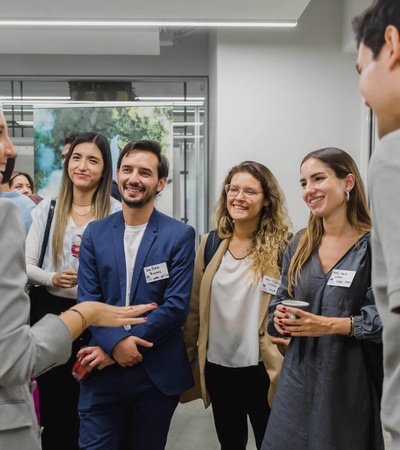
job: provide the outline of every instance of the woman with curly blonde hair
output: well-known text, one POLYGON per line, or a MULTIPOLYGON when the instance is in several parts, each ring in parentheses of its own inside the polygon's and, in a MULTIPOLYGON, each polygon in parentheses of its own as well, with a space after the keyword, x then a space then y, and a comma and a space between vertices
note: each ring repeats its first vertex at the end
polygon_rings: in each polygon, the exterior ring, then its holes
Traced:
POLYGON ((212 234, 203 236, 196 260, 190 312, 184 333, 189 358, 192 362, 198 353, 202 397, 206 407, 212 404, 215 426, 222 450, 241 450, 246 448, 248 434, 246 417, 250 418, 258 449, 260 448, 268 420, 283 357, 266 333, 268 306, 279 282, 280 274, 279 262, 289 239, 290 221, 286 212, 284 197, 276 179, 268 168, 256 162, 245 161, 231 169, 225 179, 220 198, 215 208, 217 228, 212 234), (210 239, 220 243, 209 263, 204 260, 210 239))

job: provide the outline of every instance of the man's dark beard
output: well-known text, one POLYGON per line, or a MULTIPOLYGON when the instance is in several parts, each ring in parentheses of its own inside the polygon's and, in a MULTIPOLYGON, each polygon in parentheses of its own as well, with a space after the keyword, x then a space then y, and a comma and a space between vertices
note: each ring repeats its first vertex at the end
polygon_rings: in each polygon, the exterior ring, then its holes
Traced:
POLYGON ((126 201, 124 197, 121 197, 122 201, 129 207, 135 209, 139 209, 148 203, 149 199, 143 198, 140 200, 136 201, 126 201))
MULTIPOLYGON (((155 187, 154 192, 153 196, 151 191, 141 191, 143 195, 141 199, 139 200, 128 200, 128 202, 125 198, 125 195, 121 195, 121 198, 124 203, 130 208, 135 209, 139 209, 146 205, 148 203, 153 200, 157 192, 156 188, 155 187)), ((132 188, 138 187, 140 186, 135 185, 131 185, 132 188)))

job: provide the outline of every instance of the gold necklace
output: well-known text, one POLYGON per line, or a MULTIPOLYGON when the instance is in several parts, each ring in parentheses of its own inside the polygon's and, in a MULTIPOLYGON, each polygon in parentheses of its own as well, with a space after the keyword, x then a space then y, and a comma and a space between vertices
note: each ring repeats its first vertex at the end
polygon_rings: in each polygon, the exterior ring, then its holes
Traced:
POLYGON ((82 214, 78 213, 72 206, 72 211, 77 215, 81 217, 87 216, 88 215, 92 212, 93 208, 91 206, 91 209, 86 213, 82 214))
POLYGON ((78 206, 84 207, 91 206, 91 202, 90 204, 83 205, 79 204, 74 201, 71 202, 78 206))

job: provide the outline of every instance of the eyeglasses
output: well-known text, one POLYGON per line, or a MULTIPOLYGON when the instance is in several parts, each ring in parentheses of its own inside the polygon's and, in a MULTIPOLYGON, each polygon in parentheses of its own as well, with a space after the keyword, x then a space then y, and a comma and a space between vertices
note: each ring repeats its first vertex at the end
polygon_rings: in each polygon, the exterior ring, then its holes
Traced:
POLYGON ((224 188, 226 194, 230 196, 235 197, 241 192, 242 192, 244 196, 248 198, 252 198, 256 196, 258 194, 264 192, 261 190, 257 190, 250 188, 239 188, 238 186, 231 184, 227 184, 224 188))

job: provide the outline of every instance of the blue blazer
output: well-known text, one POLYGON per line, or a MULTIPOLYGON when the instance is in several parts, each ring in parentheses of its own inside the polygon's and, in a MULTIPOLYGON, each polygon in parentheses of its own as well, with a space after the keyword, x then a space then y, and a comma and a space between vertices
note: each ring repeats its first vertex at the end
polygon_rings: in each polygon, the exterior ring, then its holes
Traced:
MULTIPOLYGON (((130 305, 157 302, 159 308, 147 314, 148 321, 126 330, 122 327, 118 328, 92 327, 93 345, 98 345, 111 356, 114 346, 122 339, 132 335, 149 341, 154 344, 152 348, 138 347, 143 356, 143 366, 154 385, 166 395, 177 395, 193 386, 193 380, 181 330, 188 315, 193 276, 195 252, 195 233, 193 228, 163 214, 154 209, 147 226, 138 250, 131 283, 131 296, 130 305), (169 277, 149 283, 146 282, 144 268, 166 262, 169 277)), ((79 256, 80 262, 78 274, 78 301, 100 301, 115 305, 125 305, 126 289, 126 269, 124 247, 124 239, 125 225, 122 212, 118 212, 103 219, 89 223, 83 235, 79 256)))

